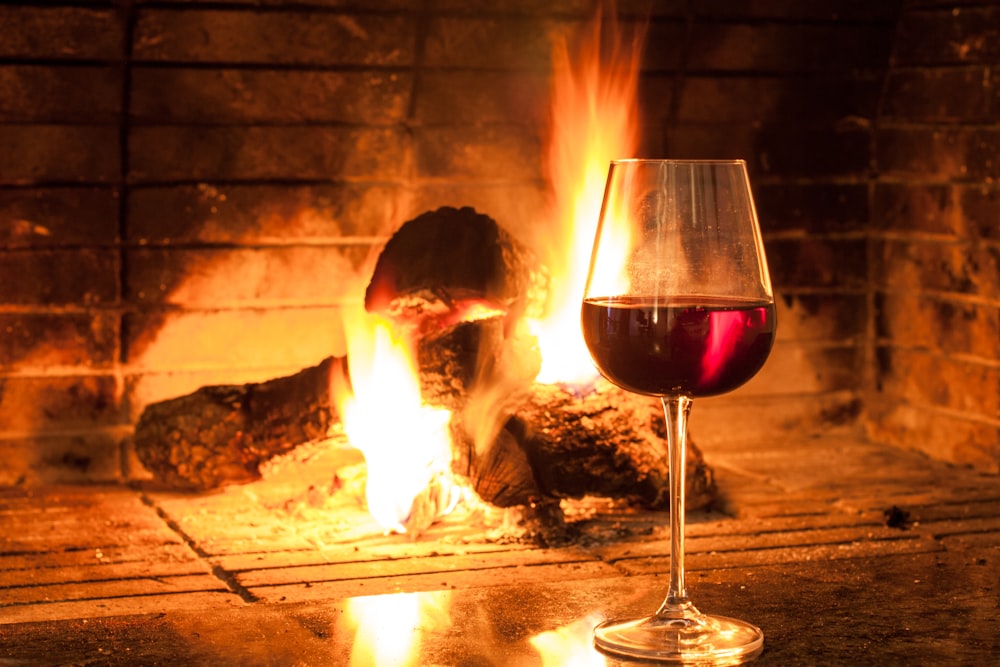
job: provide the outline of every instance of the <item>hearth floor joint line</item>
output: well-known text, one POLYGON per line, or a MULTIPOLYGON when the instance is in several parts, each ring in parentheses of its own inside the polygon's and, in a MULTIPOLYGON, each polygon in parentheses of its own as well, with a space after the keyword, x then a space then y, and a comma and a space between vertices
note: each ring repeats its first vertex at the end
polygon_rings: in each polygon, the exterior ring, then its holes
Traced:
POLYGON ((221 581, 230 591, 238 596, 246 603, 257 603, 261 599, 240 583, 235 575, 213 561, 211 555, 202 549, 192 537, 151 498, 142 492, 139 499, 145 504, 153 509, 166 526, 180 538, 196 556, 210 566, 212 575, 221 581))

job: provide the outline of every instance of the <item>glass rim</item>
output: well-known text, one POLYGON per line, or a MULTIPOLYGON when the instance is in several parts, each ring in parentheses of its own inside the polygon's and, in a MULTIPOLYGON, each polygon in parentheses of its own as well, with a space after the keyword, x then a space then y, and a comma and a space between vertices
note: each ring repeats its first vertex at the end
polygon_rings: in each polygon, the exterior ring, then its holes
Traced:
POLYGON ((688 159, 666 158, 620 158, 610 160, 610 164, 639 164, 643 163, 654 164, 678 164, 687 165, 694 164, 717 165, 746 165, 746 160, 741 158, 723 159, 700 159, 694 158, 688 159))

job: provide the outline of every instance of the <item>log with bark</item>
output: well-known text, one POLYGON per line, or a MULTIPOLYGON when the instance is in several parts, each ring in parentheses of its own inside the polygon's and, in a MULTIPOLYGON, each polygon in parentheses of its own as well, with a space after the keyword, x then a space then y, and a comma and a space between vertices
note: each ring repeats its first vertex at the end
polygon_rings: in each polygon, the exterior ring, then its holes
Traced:
POLYGON ((136 455, 155 479, 177 489, 206 490, 233 483, 245 483, 259 479, 261 464, 300 445, 326 437, 331 427, 340 422, 332 398, 333 392, 349 382, 345 357, 329 357, 317 365, 288 376, 260 383, 206 386, 190 394, 151 404, 144 409, 136 425, 133 439, 136 455))
POLYGON ((415 351, 423 398, 432 405, 458 410, 471 395, 500 383, 529 384, 537 374, 541 363, 535 340, 527 334, 522 319, 527 315, 540 315, 547 295, 548 278, 532 253, 492 219, 470 208, 441 207, 406 222, 392 236, 380 254, 365 294, 365 310, 389 318, 401 332, 407 334, 415 351))
POLYGON ((474 304, 501 313, 512 322, 544 304, 548 282, 545 273, 532 253, 491 218, 470 208, 441 207, 406 222, 394 233, 380 253, 365 293, 365 307, 368 311, 392 315, 402 322, 428 322, 439 318, 474 317, 467 312, 474 304))
MULTIPOLYGON (((652 509, 669 508, 668 470, 663 411, 658 400, 623 391, 600 378, 592 385, 584 387, 535 383, 497 433, 482 437, 481 415, 463 419, 461 414, 452 424, 452 436, 456 457, 455 470, 468 478, 479 495, 498 507, 530 504, 544 498, 577 498, 592 495, 629 501, 632 505, 652 509)), ((715 499, 717 491, 713 471, 705 462, 700 451, 689 436, 685 477, 687 509, 705 508, 715 499)))

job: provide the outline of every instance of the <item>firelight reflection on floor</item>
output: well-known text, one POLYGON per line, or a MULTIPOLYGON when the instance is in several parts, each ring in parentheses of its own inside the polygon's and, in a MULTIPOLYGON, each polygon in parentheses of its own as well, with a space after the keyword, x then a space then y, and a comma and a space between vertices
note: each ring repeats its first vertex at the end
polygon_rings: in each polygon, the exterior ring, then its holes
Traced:
MULTIPOLYGON (((345 613, 339 622, 344 625, 337 630, 353 634, 350 667, 422 665, 423 649, 443 640, 453 626, 451 591, 420 592, 350 598, 344 602, 345 613)), ((523 641, 512 644, 506 634, 521 631, 516 621, 517 609, 512 609, 506 628, 480 608, 478 618, 469 618, 466 610, 462 610, 463 641, 479 644, 461 649, 464 655, 481 654, 494 657, 499 653, 505 653, 503 664, 522 665, 600 667, 606 665, 606 658, 592 647, 592 628, 604 619, 599 613, 592 613, 566 625, 526 636, 523 641)), ((442 653, 439 647, 430 649, 435 654, 442 653)))

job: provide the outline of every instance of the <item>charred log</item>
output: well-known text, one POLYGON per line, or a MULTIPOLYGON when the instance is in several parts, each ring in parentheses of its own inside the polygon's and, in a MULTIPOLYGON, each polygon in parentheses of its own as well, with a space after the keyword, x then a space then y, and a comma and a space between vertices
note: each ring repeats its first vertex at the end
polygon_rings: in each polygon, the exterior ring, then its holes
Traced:
POLYGON ((537 261, 530 252, 492 219, 469 208, 444 207, 423 214, 405 223, 394 233, 380 253, 365 295, 365 308, 370 312, 390 315, 409 322, 431 318, 462 316, 472 302, 495 309, 513 321, 525 313, 531 303, 539 301, 538 292, 544 281, 540 276, 537 261))
POLYGON ((485 387, 515 382, 527 387, 532 382, 541 364, 535 341, 523 331, 522 315, 539 312, 545 296, 546 277, 532 253, 489 217, 469 208, 443 207, 418 216, 401 226, 382 249, 365 294, 365 309, 389 317, 399 330, 407 334, 414 344, 423 400, 430 404, 460 411, 468 399, 485 387))
POLYGON ((331 427, 339 421, 331 397, 334 385, 348 383, 346 359, 331 356, 319 364, 292 375, 260 383, 203 387, 191 394, 149 405, 145 408, 135 428, 134 443, 137 457, 158 481, 179 489, 206 490, 232 483, 250 482, 260 478, 259 466, 275 456, 286 453, 299 445, 325 437, 331 427))
POLYGON ((416 363, 420 380, 422 400, 427 404, 459 411, 464 409, 470 397, 501 386, 523 389, 532 383, 540 368, 541 360, 535 339, 525 333, 511 332, 501 316, 496 316, 469 321, 464 321, 447 327, 427 330, 416 342, 416 363))
MULTIPOLYGON (((624 499, 647 509, 665 509, 670 507, 662 409, 657 400, 628 393, 602 380, 581 393, 560 385, 534 384, 525 400, 492 439, 477 438, 469 421, 459 423, 457 470, 468 477, 479 495, 496 506, 524 505, 546 498, 580 498, 587 495, 624 499)), ((687 509, 704 508, 716 498, 713 472, 689 438, 685 481, 687 509)))

